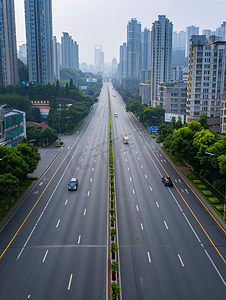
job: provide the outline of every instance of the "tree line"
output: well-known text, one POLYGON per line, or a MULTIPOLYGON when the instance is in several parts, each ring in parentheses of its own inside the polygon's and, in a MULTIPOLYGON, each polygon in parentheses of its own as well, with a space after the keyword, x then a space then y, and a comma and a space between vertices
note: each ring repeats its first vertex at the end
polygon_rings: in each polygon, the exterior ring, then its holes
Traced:
POLYGON ((193 167, 194 171, 207 180, 217 189, 223 194, 224 194, 226 183, 226 137, 223 137, 214 132, 210 131, 207 124, 205 115, 203 115, 198 122, 194 121, 182 125, 181 120, 176 121, 173 117, 170 125, 164 124, 158 128, 160 136, 157 138, 162 141, 164 147, 172 150, 172 154, 184 160, 193 167))
POLYGON ((2 201, 4 196, 14 196, 16 193, 21 183, 26 179, 28 174, 33 172, 37 167, 38 163, 40 159, 40 155, 38 152, 38 148, 34 147, 29 144, 27 139, 24 139, 21 144, 17 145, 16 147, 12 147, 0 146, 0 195, 2 201))

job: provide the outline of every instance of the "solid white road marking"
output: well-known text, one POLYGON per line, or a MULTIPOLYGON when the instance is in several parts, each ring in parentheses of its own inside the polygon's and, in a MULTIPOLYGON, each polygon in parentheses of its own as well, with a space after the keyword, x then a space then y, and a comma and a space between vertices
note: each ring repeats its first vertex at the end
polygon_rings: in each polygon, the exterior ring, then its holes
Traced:
POLYGON ((175 197, 169 187, 168 188, 168 189, 170 192, 176 203, 181 211, 182 213, 183 211, 181 207, 177 201, 175 197))
POLYGON ((183 213, 184 216, 187 222, 195 235, 198 241, 201 243, 201 241, 198 236, 197 234, 190 223, 185 214, 183 213))
POLYGON ((88 191, 87 196, 91 195, 90 194, 90 191, 88 191))
POLYGON ((143 224, 141 222, 141 228, 143 231, 143 224))
POLYGON ((213 266, 221 279, 224 285, 226 286, 226 282, 224 280, 222 276, 213 262, 207 251, 204 249, 205 252, 213 266))
POLYGON ((178 255, 179 259, 183 267, 184 267, 183 261, 182 260, 179 254, 178 255))
POLYGON ((137 211, 139 211, 139 208, 137 204, 136 207, 137 211))
POLYGON ((79 235, 78 241, 78 245, 79 243, 80 245, 81 235, 79 235))
POLYGON ((151 263, 151 260, 149 252, 147 252, 149 263, 151 263))
POLYGON ((159 209, 159 205, 157 201, 156 204, 159 209))
POLYGON ((153 190, 151 189, 153 188, 149 187, 151 191, 153 190))
POLYGON ((165 226, 168 231, 168 227, 165 221, 164 222, 165 226))
POLYGON ((58 228, 60 221, 60 219, 59 219, 57 224, 56 227, 57 228, 58 228))
POLYGON ((84 217, 86 214, 86 209, 84 209, 84 217))
POLYGON ((48 250, 47 250, 42 261, 44 263, 45 260, 48 253, 48 250))
POLYGON ((71 274, 70 277, 68 286, 68 290, 70 290, 72 280, 73 274, 71 274))
POLYGON ((66 206, 68 202, 68 199, 66 199, 65 204, 66 206))

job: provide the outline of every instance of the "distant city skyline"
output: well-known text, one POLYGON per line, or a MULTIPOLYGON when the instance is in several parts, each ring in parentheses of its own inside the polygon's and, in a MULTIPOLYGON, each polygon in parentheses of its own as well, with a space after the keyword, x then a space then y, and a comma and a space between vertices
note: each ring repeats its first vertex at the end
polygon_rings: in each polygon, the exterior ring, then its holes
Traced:
MULTIPOLYGON (((69 32, 73 38, 79 45, 80 63, 85 62, 88 64, 94 64, 94 45, 102 45, 105 58, 105 62, 111 62, 114 57, 119 61, 119 47, 127 40, 127 23, 132 18, 136 18, 141 22, 142 30, 146 27, 150 30, 153 22, 158 18, 158 15, 165 15, 173 24, 173 30, 176 31, 186 30, 186 27, 193 25, 199 27, 201 34, 204 29, 216 30, 226 19, 225 15, 226 3, 219 1, 214 2, 214 10, 213 3, 207 2, 203 0, 197 1, 191 0, 189 3, 184 1, 174 0, 170 1, 164 0, 154 3, 148 0, 136 1, 126 0, 122 1, 116 0, 107 3, 102 0, 78 0, 74 2, 68 1, 52 0, 53 14, 53 33, 57 38, 57 42, 61 41, 62 32, 69 32)), ((24 0, 15 0, 16 36, 17 34, 18 47, 26 42, 25 22, 24 11, 24 0)))

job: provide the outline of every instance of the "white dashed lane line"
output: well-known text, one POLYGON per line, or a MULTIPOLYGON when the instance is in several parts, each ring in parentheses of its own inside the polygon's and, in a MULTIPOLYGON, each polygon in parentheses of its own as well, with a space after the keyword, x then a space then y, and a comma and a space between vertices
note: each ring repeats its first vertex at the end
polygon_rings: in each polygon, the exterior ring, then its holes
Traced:
POLYGON ((60 222, 60 218, 57 223, 56 228, 58 228, 60 222))
POLYGON ((48 253, 48 250, 47 250, 42 261, 44 263, 48 253))
POLYGON ((147 256, 148 256, 149 263, 151 263, 151 260, 149 252, 147 252, 147 256))

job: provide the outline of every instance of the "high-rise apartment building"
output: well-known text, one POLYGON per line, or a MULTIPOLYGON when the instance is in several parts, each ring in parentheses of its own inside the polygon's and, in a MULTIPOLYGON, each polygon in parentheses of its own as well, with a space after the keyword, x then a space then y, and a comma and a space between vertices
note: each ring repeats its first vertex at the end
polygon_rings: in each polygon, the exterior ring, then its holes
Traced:
POLYGON ((202 31, 202 35, 205 35, 206 37, 206 41, 208 42, 211 35, 212 35, 211 30, 207 29, 206 29, 202 31))
POLYGON ((189 47, 190 39, 191 35, 199 35, 199 27, 196 27, 192 25, 193 26, 186 27, 186 44, 185 53, 185 57, 188 57, 189 55, 189 47))
POLYGON ((14 0, 0 0, 0 83, 7 85, 15 85, 19 83, 19 81, 17 55, 16 36, 15 21, 14 0))
POLYGON ((53 51, 52 34, 52 0, 25 0, 25 20, 26 28, 27 50, 27 59, 29 75, 29 81, 35 81, 42 84, 53 83, 54 81, 53 51))
POLYGON ((141 24, 142 23, 138 22, 136 18, 132 18, 128 23, 127 28, 127 78, 139 78, 140 76, 140 72, 142 64, 141 40, 141 24))
POLYGON ((102 72, 104 68, 104 52, 102 50, 102 45, 95 45, 94 48, 94 57, 95 71, 98 72, 102 72))
POLYGON ((181 31, 179 32, 173 31, 173 37, 172 46, 173 50, 185 50, 186 40, 186 33, 185 31, 181 31))
POLYGON ((170 80, 171 68, 172 46, 172 41, 173 25, 171 21, 167 19, 165 15, 158 15, 158 21, 155 21, 152 25, 152 34, 151 57, 151 106, 155 107, 157 104, 157 87, 160 82, 167 82, 170 80))
POLYGON ((120 54, 119 71, 119 75, 120 79, 122 78, 126 78, 127 76, 127 45, 126 43, 122 43, 124 44, 120 46, 120 54))
POLYGON ((217 37, 211 35, 209 42, 206 43, 206 35, 192 35, 190 39, 189 64, 188 67, 188 80, 187 91, 188 95, 187 102, 187 121, 198 120, 201 112, 205 113, 207 117, 216 118, 220 118, 221 102, 221 97, 226 88, 226 41, 219 41, 217 37))
POLYGON ((141 69, 144 70, 150 70, 151 68, 151 33, 150 29, 144 28, 144 29, 141 33, 141 41, 142 59, 142 64, 141 69))
POLYGON ((60 79, 60 56, 58 44, 56 37, 57 36, 53 36, 53 53, 54 69, 54 76, 56 76, 56 78, 60 79))
POLYGON ((73 40, 71 36, 67 33, 69 32, 63 32, 63 36, 61 38, 61 45, 62 63, 62 67, 78 71, 79 69, 79 55, 77 42, 73 40))
POLYGON ((25 64, 27 64, 27 53, 26 44, 23 44, 19 46, 19 52, 18 56, 21 61, 25 64))

